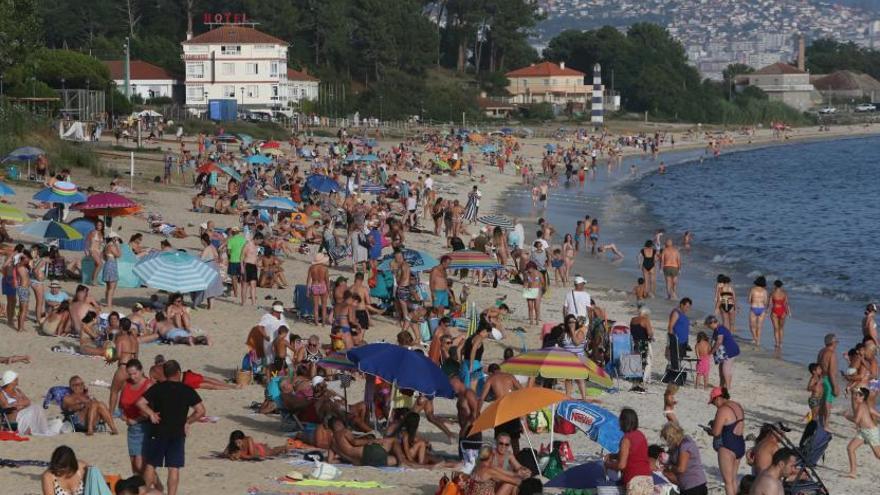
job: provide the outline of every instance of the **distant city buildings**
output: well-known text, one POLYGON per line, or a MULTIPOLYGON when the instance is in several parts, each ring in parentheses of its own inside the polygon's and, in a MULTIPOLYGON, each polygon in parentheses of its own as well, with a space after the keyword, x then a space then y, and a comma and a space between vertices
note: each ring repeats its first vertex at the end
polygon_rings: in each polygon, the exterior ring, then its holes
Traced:
POLYGON ((758 69, 777 62, 787 62, 796 58, 795 41, 798 34, 803 34, 809 40, 828 37, 843 41, 852 41, 861 46, 880 49, 880 13, 817 0, 644 0, 636 1, 588 0, 540 0, 541 8, 549 17, 538 26, 539 37, 533 42, 537 46, 544 46, 554 36, 565 29, 592 29, 607 25, 626 27, 637 22, 652 22, 665 26, 674 38, 681 42, 688 58, 706 78, 721 79, 722 72, 729 64, 742 63, 758 69))

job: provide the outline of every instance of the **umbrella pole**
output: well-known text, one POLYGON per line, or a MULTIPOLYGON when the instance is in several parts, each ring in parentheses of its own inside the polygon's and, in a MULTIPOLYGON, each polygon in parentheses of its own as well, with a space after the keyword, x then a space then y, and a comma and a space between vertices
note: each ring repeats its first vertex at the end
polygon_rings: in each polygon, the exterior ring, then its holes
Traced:
POLYGON ((555 403, 551 405, 550 431, 550 452, 553 452, 554 433, 555 413, 555 403))
POLYGON ((526 433, 527 442, 533 455, 538 472, 539 476, 541 474, 541 470, 538 459, 537 454, 534 448, 529 432, 527 425, 524 422, 522 418, 520 418, 520 422, 524 432, 526 433))

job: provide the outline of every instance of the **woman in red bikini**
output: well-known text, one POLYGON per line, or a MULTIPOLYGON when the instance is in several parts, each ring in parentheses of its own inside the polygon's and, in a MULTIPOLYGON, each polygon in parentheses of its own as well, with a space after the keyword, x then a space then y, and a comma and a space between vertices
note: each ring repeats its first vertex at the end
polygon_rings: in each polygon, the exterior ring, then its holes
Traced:
POLYGON ((787 294, 783 288, 783 282, 779 280, 775 280, 773 284, 774 288, 770 296, 771 320, 774 332, 775 346, 777 350, 781 349, 783 338, 784 326, 786 318, 791 316, 791 312, 787 294))
POLYGON ((272 457, 287 453, 289 449, 288 445, 275 447, 268 447, 266 444, 255 442, 253 438, 245 435, 241 430, 235 430, 230 435, 229 442, 223 455, 233 460, 260 459, 268 457, 272 457))

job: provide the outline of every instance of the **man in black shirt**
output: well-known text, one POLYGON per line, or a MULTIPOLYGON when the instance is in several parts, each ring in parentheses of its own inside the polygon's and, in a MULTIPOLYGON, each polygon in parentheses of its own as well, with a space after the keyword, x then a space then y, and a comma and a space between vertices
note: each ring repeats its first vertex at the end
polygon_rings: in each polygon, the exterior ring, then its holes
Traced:
POLYGON ((149 435, 145 444, 145 478, 149 487, 157 486, 157 467, 168 467, 167 495, 177 495, 179 479, 179 469, 184 466, 185 456, 185 439, 190 425, 205 416, 205 408, 199 395, 192 389, 181 382, 182 375, 179 364, 174 360, 169 360, 162 366, 167 381, 154 384, 138 401, 137 406, 149 419, 151 423, 149 435), (188 415, 190 408, 194 411, 188 415))

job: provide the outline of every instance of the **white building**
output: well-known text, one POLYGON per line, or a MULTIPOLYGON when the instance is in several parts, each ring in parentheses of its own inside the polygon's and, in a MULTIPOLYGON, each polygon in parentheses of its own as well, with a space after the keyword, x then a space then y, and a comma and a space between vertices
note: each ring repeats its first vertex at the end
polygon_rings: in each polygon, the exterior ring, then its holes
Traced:
POLYGON ((185 101, 187 106, 204 108, 210 99, 237 99, 238 107, 251 110, 264 109, 279 109, 288 107, 289 95, 287 64, 288 43, 270 35, 242 25, 223 25, 182 42, 186 77, 185 81, 186 91, 185 101))
POLYGON ((303 71, 298 71, 294 69, 287 69, 288 93, 288 98, 291 103, 297 103, 303 101, 317 101, 319 92, 319 79, 316 78, 303 71))
MULTIPOLYGON (((173 87, 179 83, 175 78, 162 68, 140 60, 131 60, 130 65, 130 95, 140 95, 145 101, 157 97, 173 97, 173 87)), ((125 80, 125 74, 124 61, 120 60, 103 62, 108 69, 111 77, 119 91, 124 94, 125 80)))

